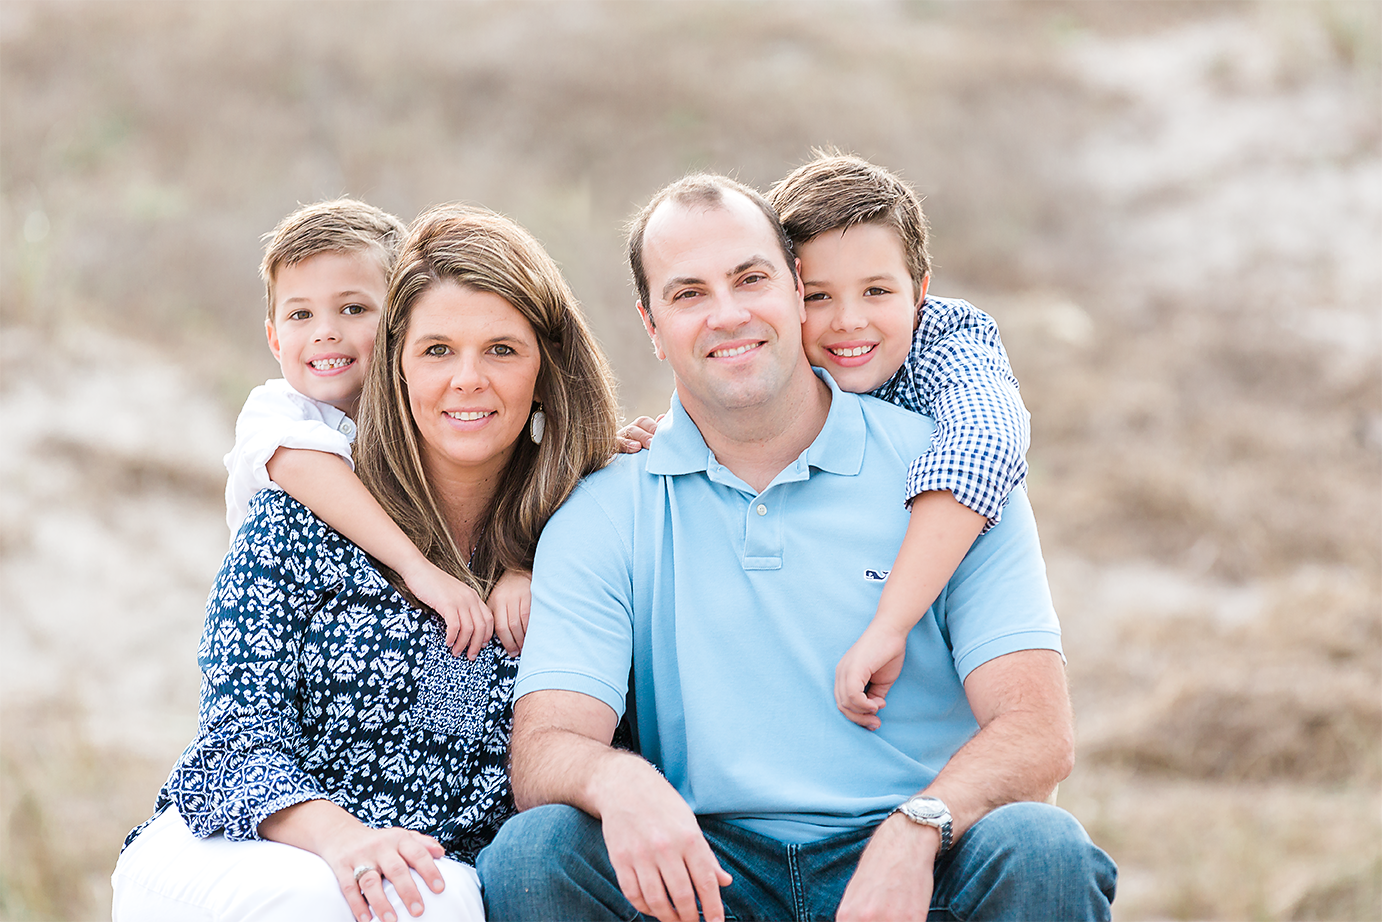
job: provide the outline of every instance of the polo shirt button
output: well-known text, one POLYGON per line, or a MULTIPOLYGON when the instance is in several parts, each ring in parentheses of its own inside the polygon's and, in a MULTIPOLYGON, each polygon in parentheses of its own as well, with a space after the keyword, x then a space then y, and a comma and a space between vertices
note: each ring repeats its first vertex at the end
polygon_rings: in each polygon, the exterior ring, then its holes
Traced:
POLYGON ((756 508, 757 514, 761 516, 766 515, 767 511, 767 507, 763 504, 759 504, 756 508))

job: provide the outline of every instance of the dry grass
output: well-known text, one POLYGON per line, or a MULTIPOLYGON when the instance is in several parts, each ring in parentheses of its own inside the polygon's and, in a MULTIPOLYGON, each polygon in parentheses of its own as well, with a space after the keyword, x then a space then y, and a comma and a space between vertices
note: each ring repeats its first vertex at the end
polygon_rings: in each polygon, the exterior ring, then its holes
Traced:
POLYGON ((670 386, 632 313, 619 226, 650 191, 689 167, 723 169, 763 186, 827 143, 896 167, 926 194, 938 263, 935 293, 966 297, 998 316, 1035 423, 1029 486, 1043 529, 1079 716, 1081 764, 1060 795, 1122 866, 1118 918, 1382 918, 1382 318, 1375 293, 1382 288, 1382 6, 1369 2, 994 2, 743 4, 6 3, 0 10, 0 425, 12 441, 0 454, 0 620, 8 672, 37 680, 0 679, 0 918, 100 918, 109 902, 105 882, 124 832, 142 819, 195 714, 194 641, 217 550, 216 461, 247 388, 275 371, 262 342, 257 238, 297 202, 350 192, 407 217, 437 200, 483 201, 528 225, 560 261, 619 372, 629 414, 664 408, 670 386))

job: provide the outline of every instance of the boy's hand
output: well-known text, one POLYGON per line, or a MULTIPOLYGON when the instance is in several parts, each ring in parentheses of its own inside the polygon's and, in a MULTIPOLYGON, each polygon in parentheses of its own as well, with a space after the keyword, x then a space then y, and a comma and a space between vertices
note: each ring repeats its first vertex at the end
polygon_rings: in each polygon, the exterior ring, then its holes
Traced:
POLYGON ((426 561, 426 564, 403 576, 408 589, 423 603, 438 613, 446 623, 446 644, 456 656, 466 655, 472 661, 493 635, 495 626, 493 615, 474 589, 426 561))
POLYGON ((656 431, 657 426, 665 414, 661 414, 656 420, 646 416, 641 416, 618 431, 617 436, 617 441, 620 451, 626 453, 636 453, 642 449, 650 448, 652 439, 656 431))
POLYGON ((899 675, 905 658, 906 635, 872 624, 846 653, 837 666, 835 680, 835 697, 839 710, 853 722, 869 730, 876 730, 882 724, 877 712, 885 706, 886 694, 899 675))
POLYGON ((494 615, 494 629, 509 656, 517 656, 522 648, 530 613, 531 595, 531 574, 525 571, 511 570, 502 574, 490 594, 489 607, 494 615))

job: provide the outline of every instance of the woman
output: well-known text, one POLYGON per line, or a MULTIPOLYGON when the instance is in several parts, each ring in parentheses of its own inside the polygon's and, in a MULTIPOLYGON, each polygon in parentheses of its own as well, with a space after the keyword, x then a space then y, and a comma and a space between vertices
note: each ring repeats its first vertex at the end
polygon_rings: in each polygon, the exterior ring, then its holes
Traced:
MULTIPOLYGON (((203 676, 199 731, 160 792, 154 817, 130 836, 113 878, 115 919, 397 919, 403 911, 429 918, 483 918, 477 879, 468 863, 513 811, 505 766, 514 665, 496 639, 473 661, 449 655, 440 619, 413 606, 398 580, 282 492, 258 493, 212 591, 200 654, 203 676)), ((435 564, 486 592, 502 572, 529 569, 539 530, 581 477, 603 464, 615 450, 613 377, 557 267, 532 237, 507 219, 487 211, 451 206, 433 209, 416 220, 395 268, 366 383, 355 453, 359 475, 398 524, 435 564)))

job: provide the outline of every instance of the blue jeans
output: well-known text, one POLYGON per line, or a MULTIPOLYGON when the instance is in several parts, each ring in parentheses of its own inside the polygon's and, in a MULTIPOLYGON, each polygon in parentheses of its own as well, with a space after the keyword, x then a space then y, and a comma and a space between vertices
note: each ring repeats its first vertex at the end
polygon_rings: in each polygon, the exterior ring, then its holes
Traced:
MULTIPOLYGON (((994 811, 975 824, 936 865, 929 920, 1042 920, 1109 919, 1117 869, 1107 854, 1093 844, 1077 820, 1061 809, 1042 803, 1015 803, 994 811)), ((643 918, 623 896, 607 856, 600 822, 575 808, 553 804, 524 812, 509 820, 477 860, 488 920, 634 920, 643 918)), ((865 828, 804 845, 789 845, 712 818, 700 817, 700 826, 720 863, 735 879, 721 893, 728 919, 739 920, 831 920, 873 830, 865 828)))

